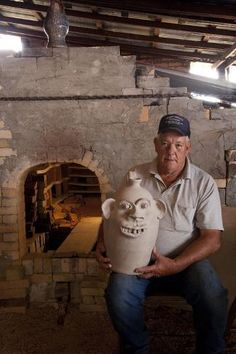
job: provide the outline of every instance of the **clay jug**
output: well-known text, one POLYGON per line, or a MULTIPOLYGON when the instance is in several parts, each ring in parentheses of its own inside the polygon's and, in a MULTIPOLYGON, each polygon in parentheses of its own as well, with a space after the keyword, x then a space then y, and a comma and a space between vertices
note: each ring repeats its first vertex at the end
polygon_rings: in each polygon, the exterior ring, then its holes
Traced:
POLYGON ((62 0, 51 0, 50 2, 50 6, 45 19, 44 22, 44 30, 48 38, 48 42, 47 46, 50 47, 66 47, 66 43, 65 40, 67 33, 68 35, 69 27, 69 23, 66 17, 62 0))
POLYGON ((104 201, 102 205, 102 209, 104 220, 104 239, 107 255, 111 260, 113 271, 126 274, 137 274, 133 271, 138 267, 146 266, 149 262, 151 257, 152 251, 155 248, 156 240, 158 236, 159 220, 164 216, 166 209, 165 204, 161 201, 155 201, 150 193, 140 185, 142 180, 138 178, 130 178, 128 185, 120 189, 114 199, 110 198, 104 201))

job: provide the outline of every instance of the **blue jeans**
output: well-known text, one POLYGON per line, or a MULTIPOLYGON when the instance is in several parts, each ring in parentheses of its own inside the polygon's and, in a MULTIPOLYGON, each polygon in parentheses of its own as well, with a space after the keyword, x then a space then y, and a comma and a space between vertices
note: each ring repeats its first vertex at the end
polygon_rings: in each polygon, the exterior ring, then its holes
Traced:
POLYGON ((176 294, 182 295, 193 308, 193 315, 196 334, 196 352, 199 354, 224 354, 224 336, 227 314, 227 291, 223 288, 219 279, 214 269, 207 260, 202 260, 192 265, 179 274, 158 278, 152 278, 148 280, 142 279, 134 275, 127 275, 113 272, 110 277, 106 291, 106 299, 108 311, 114 327, 120 336, 123 349, 123 353, 136 354, 149 354, 149 334, 146 326, 144 320, 143 306, 145 298, 152 289, 172 291, 176 294))

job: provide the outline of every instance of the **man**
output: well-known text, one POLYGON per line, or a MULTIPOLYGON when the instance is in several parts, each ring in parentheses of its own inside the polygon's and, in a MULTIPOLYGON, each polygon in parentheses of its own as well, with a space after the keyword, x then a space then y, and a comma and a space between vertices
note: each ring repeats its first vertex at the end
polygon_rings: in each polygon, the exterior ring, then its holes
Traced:
POLYGON ((147 266, 136 269, 137 276, 120 274, 112 271, 112 266, 109 259, 104 254, 105 248, 101 234, 98 241, 96 253, 98 261, 102 267, 111 271, 106 294, 107 307, 114 327, 120 336, 124 353, 149 354, 149 339, 148 332, 143 319, 143 304, 146 296, 151 289, 163 289, 172 290, 181 294, 192 307, 196 334, 196 353, 201 354, 224 354, 224 333, 227 309, 227 295, 215 271, 206 258, 220 248, 221 231, 223 230, 220 201, 217 187, 211 176, 189 162, 188 155, 191 149, 190 136, 190 127, 188 119, 176 114, 168 114, 161 119, 157 136, 154 141, 157 158, 150 163, 139 165, 133 169, 142 180, 142 186, 149 190, 155 199, 162 199, 167 207, 167 213, 160 222, 156 247, 157 251, 153 252, 154 261, 147 266))

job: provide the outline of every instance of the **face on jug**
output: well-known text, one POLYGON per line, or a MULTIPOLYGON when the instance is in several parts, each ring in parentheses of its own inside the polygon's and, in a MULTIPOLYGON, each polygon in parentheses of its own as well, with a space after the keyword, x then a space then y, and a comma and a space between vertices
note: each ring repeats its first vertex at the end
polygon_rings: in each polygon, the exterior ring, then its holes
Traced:
POLYGON ((134 274, 135 268, 147 265, 150 260, 152 251, 154 248, 158 234, 159 220, 164 216, 166 208, 164 202, 154 200, 149 192, 141 186, 141 179, 137 178, 130 178, 129 183, 118 191, 115 199, 111 198, 107 199, 102 205, 104 221, 104 239, 108 257, 111 259, 112 269, 117 272, 128 274, 134 274))
POLYGON ((140 198, 133 202, 127 200, 123 200, 119 201, 115 212, 117 221, 120 225, 120 229, 121 233, 128 237, 139 237, 143 235, 147 228, 151 218, 152 208, 153 206, 149 200, 145 198, 140 198))

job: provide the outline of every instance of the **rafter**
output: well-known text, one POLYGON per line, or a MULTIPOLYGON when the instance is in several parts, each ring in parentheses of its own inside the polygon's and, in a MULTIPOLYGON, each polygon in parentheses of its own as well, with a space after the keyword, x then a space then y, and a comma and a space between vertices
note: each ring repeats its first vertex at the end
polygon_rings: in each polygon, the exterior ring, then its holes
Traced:
MULTIPOLYGON (((66 9, 66 14, 80 18, 92 19, 97 20, 126 24, 130 25, 148 27, 158 27, 164 29, 183 31, 194 33, 211 34, 211 35, 224 36, 236 37, 236 30, 231 30, 216 28, 201 26, 186 25, 176 24, 164 22, 157 20, 156 21, 131 18, 116 16, 107 15, 103 15, 96 13, 92 13, 83 11, 79 11, 68 9, 66 9)), ((4 0, 2 0, 0 5, 9 6, 21 9, 41 11, 46 12, 48 8, 47 6, 38 5, 26 4, 18 2, 11 2, 4 0)))
MULTIPOLYGON (((193 16, 197 14, 199 17, 208 18, 206 17, 215 18, 226 18, 231 19, 235 22, 235 6, 231 6, 227 5, 217 7, 213 5, 206 4, 202 7, 197 4, 193 4, 190 2, 181 2, 177 0, 140 0, 138 1, 128 0, 81 0, 78 2, 85 5, 95 6, 112 9, 117 9, 129 11, 140 12, 148 14, 170 14, 174 16, 182 15, 193 16)), ((74 4, 78 4, 77 0, 70 0, 70 2, 74 4)))

